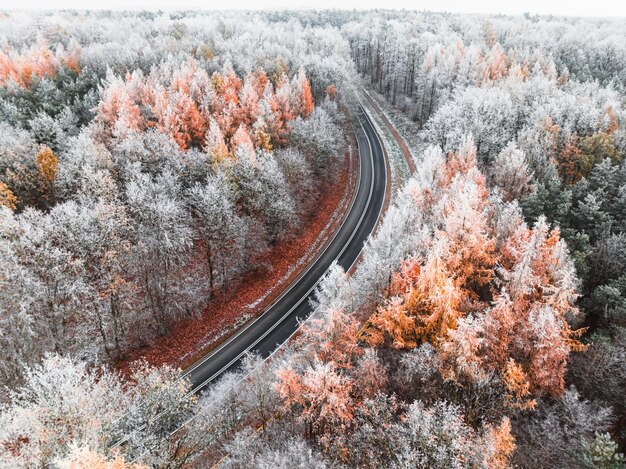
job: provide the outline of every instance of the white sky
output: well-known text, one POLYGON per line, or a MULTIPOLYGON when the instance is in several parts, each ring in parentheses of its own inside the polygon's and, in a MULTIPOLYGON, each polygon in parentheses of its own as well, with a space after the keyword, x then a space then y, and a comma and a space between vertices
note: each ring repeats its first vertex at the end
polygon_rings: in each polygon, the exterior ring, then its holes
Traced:
POLYGON ((354 9, 386 8, 445 11, 465 13, 489 13, 522 14, 526 12, 533 14, 577 16, 626 17, 626 2, 622 0, 416 0, 362 0, 358 1, 338 0, 0 0, 0 9, 27 8, 43 8, 47 9, 66 8, 99 9, 161 9, 165 10, 180 9, 266 9, 329 8, 354 9))

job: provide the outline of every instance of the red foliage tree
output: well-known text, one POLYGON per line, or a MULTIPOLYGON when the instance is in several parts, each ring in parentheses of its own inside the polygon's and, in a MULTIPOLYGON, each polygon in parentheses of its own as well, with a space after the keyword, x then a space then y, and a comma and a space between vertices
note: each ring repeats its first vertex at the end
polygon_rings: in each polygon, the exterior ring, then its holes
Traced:
MULTIPOLYGON (((284 74, 279 79, 276 93, 263 70, 247 74, 243 84, 230 65, 226 65, 221 72, 214 72, 210 79, 194 60, 190 60, 180 67, 161 76, 153 72, 146 78, 139 72, 128 73, 124 79, 111 76, 107 77, 107 84, 101 91, 101 98, 96 110, 96 120, 100 125, 98 129, 106 139, 112 136, 123 137, 129 132, 145 130, 149 127, 155 127, 167 134, 183 149, 206 146, 216 161, 223 161, 229 152, 222 147, 222 140, 228 142, 233 154, 238 146, 244 148, 248 157, 253 158, 255 147, 270 151, 274 142, 282 143, 289 131, 288 122, 298 115, 307 116, 312 112, 313 101, 308 80, 302 71, 296 76, 294 88, 284 74), (210 126, 209 121, 219 127, 219 136, 216 128, 210 126), (299 90, 295 102, 293 90, 299 90), (253 129, 253 138, 248 134, 253 129), (212 136, 206 136, 210 129, 212 136)), ((14 74, 14 64, 6 54, 0 54, 0 78, 14 74)))
MULTIPOLYGON (((388 293, 390 298, 369 323, 374 328, 366 333, 367 340, 373 344, 389 343, 398 348, 411 348, 423 341, 436 343, 446 338, 448 329, 455 329, 458 319, 469 312, 479 310, 484 306, 485 288, 492 279, 497 257, 494 252, 495 241, 488 220, 489 201, 484 178, 476 166, 476 152, 472 142, 468 141, 457 154, 451 154, 439 173, 440 177, 436 184, 441 192, 437 206, 432 208, 434 217, 441 219, 440 226, 435 229, 437 239, 425 259, 415 257, 405 262, 399 274, 393 276, 388 293)), ((430 199, 434 205, 436 200, 430 199)))
POLYGON ((209 129, 205 137, 205 150, 211 157, 211 164, 214 169, 218 168, 222 163, 228 159, 231 155, 226 144, 220 128, 215 119, 211 119, 209 126, 209 129))
POLYGON ((351 395, 353 383, 347 376, 339 371, 333 362, 325 362, 316 361, 299 373, 289 368, 282 369, 278 373, 279 380, 276 389, 283 402, 283 406, 286 411, 295 411, 299 421, 304 424, 305 434, 308 438, 340 431, 345 424, 354 418, 354 403, 351 395))
POLYGON ((232 150, 233 154, 237 157, 241 155, 245 155, 247 157, 252 161, 256 160, 255 154, 255 150, 254 145, 247 129, 242 123, 233 136, 230 143, 232 150))
POLYGON ((252 125, 258 118, 260 114, 259 97, 255 86, 253 82, 255 79, 252 74, 248 74, 245 82, 241 90, 237 115, 237 121, 247 126, 252 125))
POLYGON ((505 227, 495 231, 494 208, 489 200, 483 176, 476 166, 475 151, 471 142, 467 142, 458 153, 450 155, 440 170, 432 171, 436 178, 428 191, 430 196, 417 192, 414 199, 435 223, 434 239, 426 254, 406 260, 398 273, 392 276, 387 298, 363 329, 360 338, 373 345, 386 345, 397 348, 412 348, 427 340, 439 350, 444 375, 450 379, 466 378, 483 379, 490 371, 500 374, 513 404, 520 407, 533 405, 531 396, 563 394, 567 360, 571 352, 584 349, 577 337, 583 332, 571 330, 566 318, 575 314, 576 282, 573 264, 557 230, 550 230, 542 217, 531 230, 527 228, 519 213, 508 214, 505 227))
POLYGON ((308 117, 314 109, 314 101, 311 89, 310 83, 305 74, 303 69, 301 69, 295 78, 294 89, 295 93, 294 98, 294 105, 298 110, 299 115, 304 118, 308 117))

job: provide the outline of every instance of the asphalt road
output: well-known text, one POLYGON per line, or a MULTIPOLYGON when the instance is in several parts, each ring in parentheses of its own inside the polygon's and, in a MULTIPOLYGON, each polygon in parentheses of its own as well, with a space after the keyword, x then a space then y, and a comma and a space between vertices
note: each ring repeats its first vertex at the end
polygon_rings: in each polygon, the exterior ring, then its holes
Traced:
POLYGON ((236 369, 247 352, 253 351, 264 357, 270 354, 297 330, 300 319, 306 318, 312 311, 312 304, 315 288, 334 261, 347 271, 358 258, 365 242, 377 223, 384 202, 387 180, 385 160, 381 143, 367 114, 361 109, 360 115, 361 127, 356 132, 360 162, 360 176, 357 191, 348 214, 335 236, 322 253, 296 281, 259 317, 219 347, 201 359, 183 374, 192 381, 194 393, 203 389, 225 372, 236 369))

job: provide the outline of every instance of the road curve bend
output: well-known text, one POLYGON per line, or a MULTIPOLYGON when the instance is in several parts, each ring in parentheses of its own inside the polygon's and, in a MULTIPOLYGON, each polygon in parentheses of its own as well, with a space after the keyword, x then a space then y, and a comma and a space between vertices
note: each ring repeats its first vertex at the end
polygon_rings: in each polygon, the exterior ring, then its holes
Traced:
POLYGON ((356 131, 359 154, 360 166, 357 190, 348 213, 339 229, 323 251, 299 278, 261 315, 216 349, 209 353, 185 371, 182 377, 189 378, 193 386, 193 392, 200 392, 224 373, 236 369, 245 355, 250 352, 254 352, 264 357, 268 356, 298 329, 299 321, 309 316, 313 309, 311 301, 317 286, 335 260, 347 272, 358 258, 366 240, 376 225, 383 207, 388 180, 385 158, 382 144, 367 113, 361 106, 357 115, 361 125, 356 131))

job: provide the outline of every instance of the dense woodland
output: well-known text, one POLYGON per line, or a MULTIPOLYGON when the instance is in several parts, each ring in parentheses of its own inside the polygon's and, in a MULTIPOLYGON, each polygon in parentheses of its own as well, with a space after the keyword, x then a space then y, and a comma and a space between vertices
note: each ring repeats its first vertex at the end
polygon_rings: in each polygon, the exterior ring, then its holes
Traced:
MULTIPOLYGON (((86 16, 62 15, 4 20, 0 101, 2 152, 0 159, 2 220, 2 348, 8 358, 0 366, 1 383, 15 385, 25 366, 39 363, 44 354, 51 352, 91 361, 121 357, 129 346, 154 334, 166 334, 173 319, 199 312, 215 290, 232 285, 254 254, 294 231, 302 214, 310 210, 325 179, 342 156, 343 146, 335 85, 326 80, 322 66, 308 73, 321 75, 310 81, 303 66, 316 60, 308 50, 313 42, 297 24, 288 33, 268 24, 244 23, 243 27, 204 17, 189 25, 172 19, 103 14, 86 16), (289 34, 302 40, 290 50, 266 50, 264 60, 254 60, 241 51, 252 41, 282 45, 287 40, 272 37, 289 34), (248 34, 249 40, 238 45, 226 37, 248 34)), ((337 69, 331 74, 340 84, 342 76, 337 69)), ((322 34, 316 42, 334 40, 322 34)))
POLYGON ((210 467, 219 460, 224 467, 623 468, 626 433, 626 50, 624 21, 536 17, 487 17, 405 12, 180 13, 5 13, 0 19, 0 346, 0 382, 6 390, 0 415, 0 464, 10 467, 210 467), (175 319, 197 314, 219 289, 230 288, 247 269, 254 254, 295 233, 335 174, 348 144, 350 112, 363 85, 395 119, 415 130, 404 136, 415 150, 416 171, 397 193, 352 276, 333 266, 317 291, 318 308, 298 337, 266 361, 251 355, 242 370, 223 379, 202 396, 191 396, 177 369, 136 364, 128 377, 110 367, 138 342, 167 335, 175 319))

